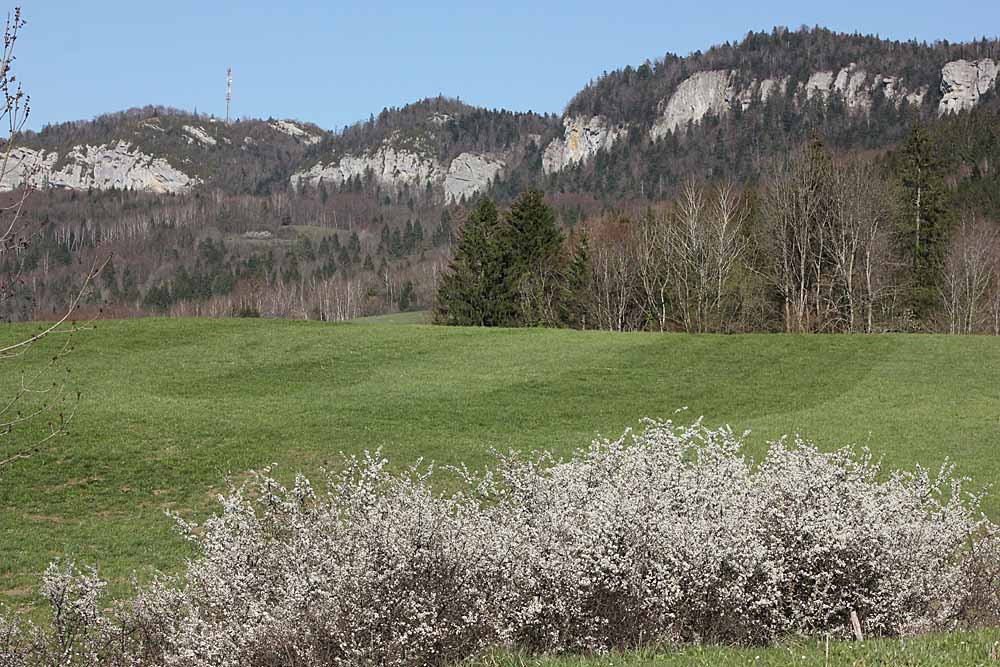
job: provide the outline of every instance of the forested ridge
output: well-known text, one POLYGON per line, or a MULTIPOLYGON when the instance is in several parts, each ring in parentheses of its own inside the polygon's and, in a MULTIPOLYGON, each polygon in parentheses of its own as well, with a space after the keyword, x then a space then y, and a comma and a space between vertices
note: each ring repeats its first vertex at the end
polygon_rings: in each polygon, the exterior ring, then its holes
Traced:
POLYGON ((744 40, 682 57, 671 55, 604 75, 581 90, 566 108, 566 116, 600 116, 625 128, 619 141, 555 173, 543 171, 543 152, 564 134, 560 118, 551 115, 482 109, 440 96, 378 114, 335 133, 295 120, 302 135, 289 134, 273 119, 226 122, 200 114, 153 106, 55 126, 14 138, 17 145, 65 153, 73 146, 123 142, 167 160, 199 180, 190 192, 168 195, 126 190, 38 188, 27 200, 25 214, 38 231, 29 247, 1 258, 0 271, 13 290, 0 306, 6 319, 44 318, 61 311, 81 286, 81 266, 107 256, 111 263, 83 300, 85 309, 120 316, 147 314, 268 316, 331 319, 440 306, 439 296, 467 222, 482 216, 480 197, 494 201, 499 221, 526 191, 540 191, 562 244, 555 270, 579 272, 572 304, 552 305, 505 324, 701 330, 990 330, 991 277, 963 297, 945 284, 972 261, 991 268, 992 258, 969 259, 958 249, 980 239, 993 249, 1000 212, 1000 102, 994 90, 983 95, 973 110, 939 117, 942 64, 958 59, 1000 59, 997 40, 961 44, 896 42, 816 28, 748 34, 744 40), (607 290, 613 254, 640 284, 644 234, 653 233, 652 220, 675 232, 687 206, 718 209, 722 192, 741 223, 731 242, 742 250, 709 308, 685 306, 676 272, 669 278, 671 297, 646 302, 626 291, 614 317, 607 290), (788 314, 785 294, 770 264, 783 239, 772 209, 775 183, 818 161, 827 164, 816 229, 823 229, 811 292, 800 318, 788 314), (447 165, 459 154, 483 154, 505 165, 477 196, 449 199, 438 183, 388 183, 370 170, 341 182, 323 179, 291 187, 293 174, 353 155, 370 156, 386 146, 447 165), (845 171, 865 170, 879 186, 879 287, 849 308, 844 300, 859 288, 829 254, 830 208, 840 201, 832 190, 845 171), (731 70, 735 89, 766 78, 787 79, 786 92, 745 108, 738 104, 654 140, 649 133, 666 99, 687 76, 709 70, 731 70), (876 93, 864 114, 848 108, 839 96, 805 98, 801 90, 814 72, 851 67, 900 78, 911 89, 927 89, 919 104, 893 103, 876 93), (976 313, 958 325, 957 300, 974 301, 976 313), (921 191, 921 212, 907 209, 915 188, 921 191), (908 219, 931 221, 910 236, 908 219), (199 127, 214 143, 200 143, 189 127, 199 127))

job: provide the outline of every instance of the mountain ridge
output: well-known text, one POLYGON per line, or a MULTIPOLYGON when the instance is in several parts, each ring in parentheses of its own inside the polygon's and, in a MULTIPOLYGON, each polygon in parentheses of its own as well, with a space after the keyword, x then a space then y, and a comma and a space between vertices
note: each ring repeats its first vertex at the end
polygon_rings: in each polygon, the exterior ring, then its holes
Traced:
POLYGON ((52 126, 18 137, 19 150, 0 187, 9 191, 23 183, 74 189, 133 189, 169 193, 188 192, 200 186, 251 194, 311 188, 362 190, 375 197, 404 195, 454 205, 509 182, 616 197, 672 190, 681 173, 717 177, 746 177, 750 164, 744 144, 752 133, 765 154, 781 151, 811 134, 825 134, 836 148, 889 146, 913 122, 971 110, 996 98, 1000 41, 987 39, 960 44, 889 41, 873 36, 851 35, 818 28, 794 31, 775 27, 771 32, 749 33, 741 42, 716 45, 682 58, 673 54, 605 74, 576 93, 561 116, 482 108, 440 96, 389 109, 335 133, 306 122, 287 119, 244 119, 233 123, 163 107, 148 107, 52 126), (692 159, 690 144, 725 145, 735 163, 719 169, 707 159, 692 159))

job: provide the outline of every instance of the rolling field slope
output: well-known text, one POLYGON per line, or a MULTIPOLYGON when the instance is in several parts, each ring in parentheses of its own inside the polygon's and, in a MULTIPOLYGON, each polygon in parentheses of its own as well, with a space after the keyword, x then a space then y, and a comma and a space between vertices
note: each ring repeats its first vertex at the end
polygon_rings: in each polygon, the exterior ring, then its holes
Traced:
MULTIPOLYGON (((100 322, 96 330, 79 334, 70 362, 74 385, 83 395, 70 434, 4 472, 0 485, 0 602, 27 603, 33 598, 36 576, 51 558, 63 555, 100 564, 102 574, 123 583, 130 573, 179 567, 187 552, 164 511, 197 517, 212 509, 225 476, 275 463, 285 475, 337 465, 339 453, 378 448, 400 466, 421 457, 443 463, 485 464, 492 448, 572 450, 600 434, 614 437, 644 417, 670 417, 683 406, 682 422, 704 414, 707 422, 752 430, 753 449, 762 452, 766 439, 797 431, 827 447, 866 442, 892 466, 938 465, 948 456, 981 485, 1000 481, 1000 339, 983 337, 893 336, 698 336, 540 330, 497 330, 446 328, 375 321, 343 324, 250 320, 147 320, 100 322)), ((30 326, 0 328, 0 343, 33 330, 30 326)), ((18 379, 10 362, 0 377, 5 388, 18 379)), ((986 502, 990 515, 1000 517, 999 494, 986 502)), ((43 363, 46 355, 37 349, 25 362, 43 363)), ((30 443, 30 432, 14 435, 30 443)))

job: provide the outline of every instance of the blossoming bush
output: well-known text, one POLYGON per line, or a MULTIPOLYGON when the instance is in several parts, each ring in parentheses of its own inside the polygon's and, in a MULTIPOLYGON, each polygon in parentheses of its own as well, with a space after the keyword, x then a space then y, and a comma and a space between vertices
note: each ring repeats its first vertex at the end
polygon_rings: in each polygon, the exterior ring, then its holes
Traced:
POLYGON ((101 580, 55 564, 46 574, 43 587, 55 613, 50 629, 0 624, 0 667, 39 664, 171 665, 178 666, 407 665, 446 664, 495 645, 533 651, 601 650, 667 642, 765 643, 792 633, 850 634, 852 611, 869 635, 897 635, 947 627, 958 622, 996 623, 1000 616, 1000 537, 951 470, 884 473, 869 454, 846 449, 828 454, 801 440, 773 442, 765 459, 756 465, 743 453, 743 438, 728 430, 650 421, 640 434, 596 443, 561 462, 549 456, 501 456, 495 468, 479 475, 459 470, 459 493, 436 494, 431 467, 391 475, 379 454, 353 459, 318 492, 301 476, 290 489, 279 485, 266 470, 222 499, 222 512, 201 526, 178 523, 198 552, 180 577, 164 576, 109 611, 100 611, 101 580))

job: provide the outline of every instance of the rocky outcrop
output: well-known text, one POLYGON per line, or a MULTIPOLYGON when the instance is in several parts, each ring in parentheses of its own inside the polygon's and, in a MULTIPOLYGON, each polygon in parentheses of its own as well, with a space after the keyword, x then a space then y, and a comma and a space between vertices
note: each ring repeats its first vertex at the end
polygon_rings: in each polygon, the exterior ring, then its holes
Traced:
POLYGON ((435 184, 444 180, 446 172, 437 160, 406 149, 398 149, 386 143, 373 152, 359 155, 349 154, 342 156, 338 162, 326 164, 321 162, 309 169, 295 173, 291 178, 291 184, 297 190, 304 184, 315 187, 321 182, 339 185, 350 179, 359 178, 364 179, 369 172, 380 185, 394 189, 409 186, 425 187, 427 182, 435 184))
POLYGON ((11 190, 28 183, 37 187, 53 187, 80 190, 132 189, 156 193, 180 193, 188 191, 201 181, 176 169, 165 160, 143 153, 123 140, 113 145, 89 146, 76 146, 61 161, 58 153, 21 148, 13 150, 5 172, 0 180, 0 190, 11 190))
POLYGON ((840 95, 849 111, 864 113, 871 111, 875 94, 879 92, 888 100, 898 107, 905 101, 912 106, 920 106, 927 95, 928 90, 926 86, 913 90, 906 88, 901 77, 884 75, 875 75, 869 83, 869 74, 852 63, 836 72, 829 71, 813 73, 804 86, 806 99, 822 96, 825 100, 832 94, 840 95))
POLYGON ((715 70, 696 73, 682 82, 666 102, 661 104, 661 114, 651 129, 651 137, 655 140, 680 128, 686 127, 688 123, 697 123, 708 113, 720 115, 728 111, 733 100, 737 93, 733 85, 734 72, 727 70, 715 70))
POLYGON ((871 87, 866 85, 868 73, 860 69, 853 63, 839 71, 833 85, 833 89, 843 97, 848 109, 868 112, 871 108, 872 104, 871 87))
POLYGON ((0 191, 11 191, 23 185, 29 185, 33 187, 43 187, 47 182, 48 176, 59 157, 57 153, 48 153, 21 147, 16 147, 10 150, 9 156, 0 157, 0 191))
POLYGON ((187 125, 183 126, 184 133, 188 134, 188 142, 191 143, 196 142, 204 146, 209 147, 217 145, 217 141, 202 128, 194 126, 187 125))
POLYGON ((452 116, 448 114, 436 112, 428 116, 427 120, 431 123, 438 126, 442 126, 448 123, 453 120, 452 116))
POLYGON ((909 90, 904 86, 901 78, 894 76, 878 76, 872 86, 873 93, 877 90, 881 89, 883 96, 888 100, 892 102, 898 107, 905 101, 912 106, 920 106, 928 93, 928 88, 924 86, 912 91, 909 90))
MULTIPOLYGON (((725 115, 737 103, 745 112, 757 103, 766 103, 773 95, 786 95, 790 77, 755 80, 741 88, 737 87, 739 73, 731 70, 700 71, 681 82, 669 98, 660 102, 660 115, 650 131, 650 137, 655 140, 686 127, 691 123, 698 123, 708 114, 725 115)), ((813 72, 806 82, 799 84, 800 99, 810 100, 819 97, 825 100, 832 95, 839 95, 850 112, 863 114, 871 111, 875 93, 880 90, 884 96, 898 106, 905 102, 919 107, 928 93, 926 86, 912 91, 904 87, 900 77, 886 76, 870 77, 866 71, 852 63, 838 70, 813 72)))
POLYGON ((322 138, 307 131, 294 123, 284 120, 278 120, 270 122, 270 126, 277 131, 287 135, 307 145, 312 145, 320 142, 322 138))
MULTIPOLYGON (((668 100, 660 103, 661 115, 651 128, 650 137, 655 140, 685 127, 690 123, 698 123, 708 114, 723 115, 729 112, 736 101, 744 112, 757 103, 766 103, 773 95, 785 95, 790 77, 754 80, 741 89, 736 88, 737 72, 728 70, 714 70, 696 73, 682 82, 668 100)), ((819 79, 825 81, 825 75, 829 75, 828 89, 834 79, 832 73, 820 73, 819 79)), ((824 83, 811 80, 812 86, 821 87, 824 83)))
POLYGON ((502 160, 492 159, 488 156, 471 153, 462 153, 451 162, 444 184, 445 200, 449 203, 461 201, 463 197, 469 199, 487 188, 490 182, 497 178, 503 171, 505 164, 502 160))
POLYGON ((546 148, 543 154, 542 163, 544 173, 549 174, 559 172, 569 166, 585 162, 601 150, 609 150, 626 131, 625 126, 615 126, 602 116, 585 117, 581 116, 564 118, 564 137, 553 140, 546 148))
POLYGON ((790 77, 787 76, 780 79, 767 78, 760 82, 758 90, 759 98, 762 103, 766 103, 771 96, 776 95, 786 95, 788 83, 790 77))
POLYGON ((381 186, 397 191, 405 186, 422 189, 429 183, 433 186, 443 186, 446 202, 459 202, 463 197, 469 198, 482 191, 503 172, 506 165, 504 161, 492 156, 472 153, 462 153, 451 161, 447 170, 435 159, 416 152, 392 146, 388 142, 372 153, 358 155, 349 153, 333 163, 319 163, 308 169, 292 174, 291 186, 298 191, 304 185, 317 188, 320 183, 339 185, 356 178, 365 179, 369 173, 381 186))
POLYGON ((805 85, 806 99, 812 99, 818 95, 827 96, 831 90, 834 79, 834 73, 831 71, 822 71, 811 74, 805 85))
POLYGON ((939 115, 956 113, 974 108, 978 103, 981 97, 995 85, 998 75, 998 64, 989 58, 976 61, 959 60, 946 63, 942 69, 941 91, 943 95, 938 108, 939 115))
POLYGON ((871 110, 873 100, 872 95, 873 86, 868 84, 868 73, 864 70, 857 68, 856 64, 852 63, 836 72, 830 71, 814 72, 805 84, 806 99, 811 99, 820 96, 826 99, 832 94, 838 94, 844 101, 847 108, 852 111, 859 112, 866 112, 871 110))

